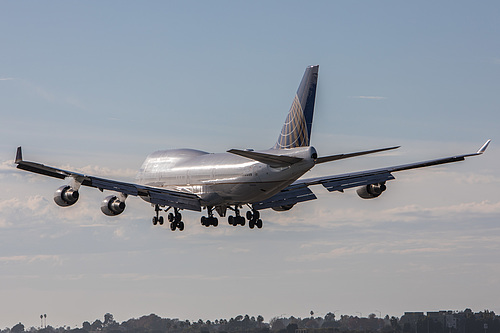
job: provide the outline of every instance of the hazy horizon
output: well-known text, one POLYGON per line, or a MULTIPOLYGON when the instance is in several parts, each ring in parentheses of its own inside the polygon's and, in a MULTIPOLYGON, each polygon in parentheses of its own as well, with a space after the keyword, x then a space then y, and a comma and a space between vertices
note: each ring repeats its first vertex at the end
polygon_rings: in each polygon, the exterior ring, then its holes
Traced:
POLYGON ((389 2, 345 1, 193 2, 145 2, 120 1, 96 2, 1 2, 0 9, 1 46, 0 61, 0 185, 0 293, 2 300, 0 327, 11 327, 19 322, 36 327, 40 314, 47 313, 51 326, 76 325, 112 313, 117 321, 153 313, 163 317, 194 319, 228 318, 247 313, 270 318, 284 314, 327 313, 401 315, 400 311, 491 310, 500 313, 500 264, 497 258, 500 250, 500 135, 500 43, 500 3, 495 1, 389 2), (17 146, 23 146, 24 159, 130 182, 147 154, 159 149, 192 148, 213 152, 247 148, 266 149, 274 145, 306 66, 320 64, 316 104, 311 141, 320 156, 400 145, 399 150, 316 166, 306 177, 336 174, 474 152, 489 138, 492 142, 485 155, 443 166, 397 173, 385 193, 375 200, 361 200, 354 190, 331 194, 320 186, 312 187, 319 200, 298 204, 289 212, 262 211, 263 230, 229 226, 222 217, 217 228, 201 227, 199 213, 184 212, 185 231, 177 232, 151 224, 153 209, 139 198, 128 198, 126 212, 113 218, 102 215, 99 204, 108 193, 82 187, 78 204, 62 209, 53 203, 53 192, 65 182, 16 170, 13 162, 17 146))

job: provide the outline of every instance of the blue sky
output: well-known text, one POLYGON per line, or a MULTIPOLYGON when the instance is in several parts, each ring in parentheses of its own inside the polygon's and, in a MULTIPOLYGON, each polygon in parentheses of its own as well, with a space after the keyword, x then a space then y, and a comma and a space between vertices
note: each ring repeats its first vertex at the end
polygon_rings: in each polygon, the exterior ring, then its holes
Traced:
POLYGON ((337 309, 337 314, 379 313, 399 316, 405 311, 473 308, 499 311, 500 185, 499 117, 500 65, 500 5, 495 1, 470 2, 330 1, 266 1, 104 2, 49 1, 0 3, 0 107, 2 118, 0 125, 0 292, 2 299, 1 328, 21 322, 28 326, 37 326, 40 313, 48 313, 48 324, 75 326, 111 311, 118 321, 151 313, 190 320, 228 318, 241 314, 262 315, 268 320, 277 315, 307 316, 312 309, 318 316, 337 309), (22 145, 27 159, 121 180, 131 180, 147 154, 158 149, 190 147, 219 153, 231 148, 266 149, 275 143, 306 65, 320 64, 312 143, 322 155, 399 145, 399 151, 318 166, 309 176, 338 173, 471 152, 491 137, 493 143, 484 156, 452 165, 398 174, 378 200, 360 200, 353 190, 341 194, 313 188, 319 199, 283 213, 264 211, 265 229, 232 228, 223 221, 217 229, 201 227, 198 214, 185 213, 186 230, 181 234, 151 225, 152 208, 137 198, 129 198, 126 213, 113 219, 105 216, 98 209, 104 194, 91 189, 82 189, 79 204, 63 210, 53 203, 52 194, 63 182, 13 170, 15 147, 22 145))

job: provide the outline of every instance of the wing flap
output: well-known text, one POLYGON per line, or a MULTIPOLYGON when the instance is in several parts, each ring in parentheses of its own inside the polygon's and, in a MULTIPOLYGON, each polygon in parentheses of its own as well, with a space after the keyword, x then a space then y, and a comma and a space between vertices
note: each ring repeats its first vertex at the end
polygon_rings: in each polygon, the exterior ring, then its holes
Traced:
POLYGON ((327 180, 321 183, 329 192, 338 191, 343 192, 345 189, 362 186, 371 184, 382 183, 386 181, 395 179, 393 175, 388 172, 383 172, 379 174, 374 174, 362 175, 356 176, 350 175, 343 177, 339 177, 339 179, 335 179, 327 180))
POLYGON ((157 189, 150 188, 146 188, 149 194, 149 202, 160 205, 165 206, 169 206, 184 209, 196 211, 201 211, 201 206, 199 198, 196 195, 187 193, 157 189))
POLYGON ((104 189, 123 193, 128 195, 137 196, 139 193, 137 187, 137 185, 128 183, 121 182, 105 179, 93 177, 90 177, 91 181, 91 186, 99 189, 104 190, 104 189))
POLYGON ((273 196, 263 201, 251 204, 253 208, 259 210, 269 208, 282 206, 287 205, 292 205, 297 203, 316 199, 317 198, 313 192, 307 187, 298 187, 290 186, 273 196))
POLYGON ((67 171, 51 167, 46 166, 42 164, 32 162, 20 161, 15 162, 18 163, 17 168, 27 171, 56 178, 63 179, 71 175, 72 174, 67 171))

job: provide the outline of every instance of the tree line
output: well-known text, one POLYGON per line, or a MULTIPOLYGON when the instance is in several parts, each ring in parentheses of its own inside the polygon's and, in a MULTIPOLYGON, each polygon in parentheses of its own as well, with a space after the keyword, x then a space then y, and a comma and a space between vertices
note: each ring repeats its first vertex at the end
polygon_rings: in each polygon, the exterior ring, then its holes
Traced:
POLYGON ((321 317, 315 317, 312 310, 310 316, 303 318, 291 316, 287 318, 281 316, 272 318, 267 323, 262 316, 239 315, 229 319, 202 320, 194 321, 166 318, 162 318, 155 314, 130 319, 121 323, 115 321, 113 314, 107 313, 103 316, 103 320, 97 319, 91 322, 87 321, 83 322, 81 327, 72 327, 65 326, 56 328, 51 326, 26 328, 22 323, 0 330, 0 333, 188 333, 193 332, 208 333, 212 332, 223 333, 237 332, 260 333, 303 333, 307 332, 328 333, 373 333, 377 332, 386 333, 500 333, 500 316, 496 316, 494 312, 486 310, 475 314, 469 309, 460 312, 444 311, 432 313, 406 313, 401 318, 385 316, 384 318, 379 318, 373 313, 366 317, 342 315, 338 319, 332 311, 321 317))

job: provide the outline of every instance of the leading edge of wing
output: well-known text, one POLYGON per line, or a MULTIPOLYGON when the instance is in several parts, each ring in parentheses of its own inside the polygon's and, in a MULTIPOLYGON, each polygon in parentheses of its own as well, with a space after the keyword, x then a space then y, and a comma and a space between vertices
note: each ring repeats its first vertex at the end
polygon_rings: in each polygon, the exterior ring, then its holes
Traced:
POLYGON ((383 148, 358 152, 341 154, 326 156, 317 158, 314 163, 318 164, 333 161, 343 159, 370 154, 397 149, 401 147, 399 146, 395 146, 393 147, 383 148))
POLYGON ((27 171, 60 179, 64 179, 69 177, 73 178, 82 185, 96 188, 100 190, 107 190, 119 192, 127 195, 148 197, 147 201, 153 204, 158 204, 164 206, 171 206, 177 208, 197 211, 201 211, 201 206, 200 199, 197 195, 190 193, 170 190, 132 183, 123 182, 92 176, 82 174, 57 168, 34 162, 24 161, 22 157, 22 148, 18 147, 15 161, 17 168, 27 171))
POLYGON ((378 183, 394 179, 391 173, 401 171, 444 164, 456 162, 465 160, 465 158, 483 154, 486 150, 491 140, 487 140, 477 152, 468 154, 459 155, 448 157, 400 165, 383 168, 369 170, 343 174, 330 176, 326 176, 306 179, 300 179, 289 185, 292 187, 298 187, 316 185, 320 184, 327 188, 330 191, 342 191, 345 189, 365 185, 371 183, 378 183))

